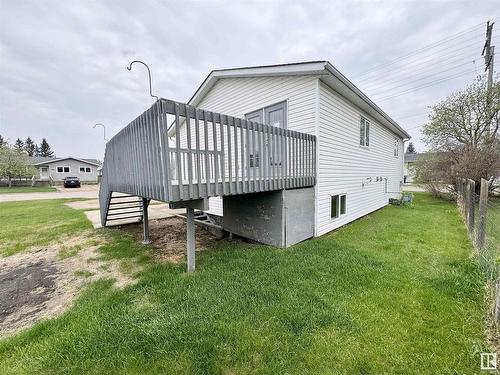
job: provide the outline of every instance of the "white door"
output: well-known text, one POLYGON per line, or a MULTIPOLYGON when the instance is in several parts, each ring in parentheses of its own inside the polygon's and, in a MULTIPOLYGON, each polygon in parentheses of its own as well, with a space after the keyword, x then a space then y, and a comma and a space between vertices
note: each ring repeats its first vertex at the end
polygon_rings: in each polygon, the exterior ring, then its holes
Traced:
POLYGON ((48 179, 49 175, 48 177, 48 167, 41 167, 40 170, 40 179, 48 179))
MULTIPOLYGON (((264 108, 265 123, 276 127, 286 129, 286 102, 283 102, 264 108)), ((282 155, 278 152, 277 141, 276 137, 274 137, 273 151, 273 155, 269 155, 269 162, 270 166, 282 166, 282 155)), ((266 145, 269 149, 269 141, 267 141, 266 145)))
MULTIPOLYGON (((287 125, 286 105, 286 101, 285 101, 257 110, 244 116, 248 120, 258 122, 277 127, 286 129, 287 125)), ((246 142, 247 149, 250 150, 250 176, 253 172, 253 167, 259 167, 261 163, 263 163, 264 177, 270 174, 270 168, 273 166, 281 166, 282 162, 281 157, 277 150, 276 137, 274 139, 273 155, 270 155, 270 145, 269 147, 270 138, 267 134, 263 134, 263 140, 264 154, 267 155, 267 163, 256 150, 255 154, 252 152, 253 148, 252 138, 246 142)))
MULTIPOLYGON (((252 140, 251 136, 247 141, 245 145, 246 153, 250 152, 249 159, 250 176, 253 176, 253 169, 260 167, 260 155, 258 149, 258 141, 256 141, 255 150, 254 152, 253 138, 252 140)), ((245 116, 247 120, 255 122, 262 124, 263 122, 263 110, 259 110, 245 116)))

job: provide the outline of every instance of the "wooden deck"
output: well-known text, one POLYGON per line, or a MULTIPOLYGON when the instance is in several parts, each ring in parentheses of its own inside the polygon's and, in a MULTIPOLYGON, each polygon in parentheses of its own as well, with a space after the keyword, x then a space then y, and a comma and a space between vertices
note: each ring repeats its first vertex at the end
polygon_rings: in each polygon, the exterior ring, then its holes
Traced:
POLYGON ((100 194, 101 216, 105 224, 112 192, 119 192, 144 198, 170 202, 188 201, 218 196, 242 194, 314 186, 316 177, 316 139, 312 135, 275 127, 200 109, 184 104, 164 99, 160 99, 149 109, 129 124, 110 140, 106 146, 100 194))

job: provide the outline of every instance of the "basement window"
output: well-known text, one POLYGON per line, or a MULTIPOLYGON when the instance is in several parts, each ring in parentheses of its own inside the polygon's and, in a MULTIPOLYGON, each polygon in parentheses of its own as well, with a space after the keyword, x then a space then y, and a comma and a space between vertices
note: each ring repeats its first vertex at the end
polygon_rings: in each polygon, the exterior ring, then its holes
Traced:
POLYGON ((370 134, 370 121, 363 117, 361 117, 360 122, 360 145, 368 147, 369 146, 370 134))
POLYGON ((344 194, 340 194, 338 195, 332 195, 331 198, 331 219, 335 219, 341 216, 346 214, 346 195, 344 194))

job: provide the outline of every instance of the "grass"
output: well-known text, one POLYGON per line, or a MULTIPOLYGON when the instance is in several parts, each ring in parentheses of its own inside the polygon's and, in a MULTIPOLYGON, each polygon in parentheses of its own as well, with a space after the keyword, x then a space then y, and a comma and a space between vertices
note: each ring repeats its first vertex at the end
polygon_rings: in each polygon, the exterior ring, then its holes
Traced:
POLYGON ((0 187, 0 194, 19 193, 24 193, 43 192, 52 192, 58 190, 54 187, 46 186, 34 186, 36 187, 28 186, 14 186, 10 188, 8 187, 0 187))
POLYGON ((59 239, 63 239, 66 236, 77 234, 83 230, 92 228, 83 211, 74 210, 63 204, 66 200, 41 200, 37 201, 6 202, 0 204, 0 255, 11 255, 24 250, 32 246, 44 246, 59 239))
POLYGON ((44 322, 16 336, 0 341, 0 369, 5 374, 42 373, 104 373, 127 374, 150 373, 207 374, 305 374, 309 373, 342 374, 434 374, 479 373, 479 352, 490 350, 485 343, 484 324, 486 309, 484 301, 484 279, 473 257, 464 226, 453 203, 437 200, 417 192, 414 207, 386 207, 330 234, 304 242, 286 250, 222 240, 213 250, 197 254, 197 271, 193 274, 185 274, 185 264, 175 265, 154 263, 149 257, 151 250, 118 231, 106 229, 106 234, 115 240, 101 248, 102 256, 142 262, 145 267, 137 283, 122 290, 112 287, 112 281, 104 280, 92 284, 77 301, 74 307, 60 318, 44 322))

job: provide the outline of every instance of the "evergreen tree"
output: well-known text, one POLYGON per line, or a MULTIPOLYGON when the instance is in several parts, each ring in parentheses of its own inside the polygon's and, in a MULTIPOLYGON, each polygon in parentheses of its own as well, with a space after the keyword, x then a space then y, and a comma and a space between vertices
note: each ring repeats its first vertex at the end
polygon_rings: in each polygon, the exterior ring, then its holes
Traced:
POLYGON ((28 156, 33 157, 31 156, 35 156, 36 146, 32 139, 29 137, 28 136, 25 142, 24 149, 28 156))
POLYGON ((0 147, 5 146, 7 146, 7 142, 0 134, 0 147))
POLYGON ((41 151, 40 147, 36 144, 35 145, 35 149, 34 156, 36 157, 40 157, 41 155, 41 151))
POLYGON ((412 142, 409 142, 406 152, 407 153, 411 154, 416 153, 415 147, 414 146, 412 142))
POLYGON ((42 141, 40 145, 40 156, 45 157, 52 157, 54 156, 54 152, 51 150, 50 146, 44 137, 43 139, 42 137, 42 141))
POLYGON ((14 145, 14 149, 19 152, 23 151, 24 149, 24 142, 19 138, 17 138, 14 145))

